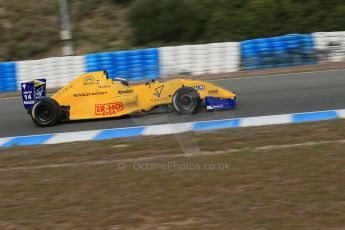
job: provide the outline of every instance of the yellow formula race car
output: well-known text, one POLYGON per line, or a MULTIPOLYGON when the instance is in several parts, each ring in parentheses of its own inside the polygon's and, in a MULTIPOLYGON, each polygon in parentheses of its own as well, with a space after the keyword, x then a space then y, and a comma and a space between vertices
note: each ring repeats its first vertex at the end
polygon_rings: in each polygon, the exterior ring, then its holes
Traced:
POLYGON ((142 112, 146 113, 154 110, 159 107, 173 108, 178 114, 185 115, 190 115, 196 113, 204 101, 207 110, 231 109, 235 107, 236 94, 205 81, 176 79, 169 80, 165 82, 155 81, 150 81, 145 84, 131 85, 124 79, 119 78, 109 79, 106 71, 99 71, 85 74, 77 78, 56 93, 50 97, 46 97, 46 79, 39 79, 21 84, 22 94, 24 106, 36 124, 43 127, 54 125, 60 121, 104 118, 117 117, 142 112))

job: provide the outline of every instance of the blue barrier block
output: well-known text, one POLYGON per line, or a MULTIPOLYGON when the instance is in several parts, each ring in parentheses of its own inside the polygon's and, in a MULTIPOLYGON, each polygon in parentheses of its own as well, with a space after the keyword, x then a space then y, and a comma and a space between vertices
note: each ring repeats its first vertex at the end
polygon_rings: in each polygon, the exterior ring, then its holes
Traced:
POLYGON ((298 40, 288 40, 290 41, 286 41, 287 47, 290 49, 296 49, 300 47, 300 44, 298 40))
POLYGON ((128 65, 129 67, 139 65, 144 65, 145 63, 141 60, 132 60, 128 62, 128 65))
POLYGON ((4 71, 2 72, 8 76, 13 76, 16 72, 15 68, 5 68, 2 70, 4 71))
POLYGON ((86 57, 86 59, 98 59, 98 56, 100 55, 96 54, 89 54, 85 55, 86 57))
POLYGON ((86 64, 89 64, 101 62, 100 61, 98 58, 91 57, 93 58, 86 58, 86 64))
POLYGON ((150 48, 148 49, 143 49, 142 51, 143 55, 151 55, 158 56, 159 54, 159 49, 155 48, 150 48))
POLYGON ((5 63, 1 63, 3 64, 3 68, 6 69, 6 68, 10 69, 14 69, 16 64, 14 63, 16 62, 3 62, 5 63))
POLYGON ((101 52, 97 54, 98 56, 103 57, 109 57, 110 56, 111 57, 113 52, 101 52))
POLYGON ((314 53, 314 43, 311 35, 301 34, 289 34, 287 35, 269 38, 265 38, 243 41, 240 44, 242 61, 243 65, 246 70, 262 69, 267 68, 282 67, 299 65, 313 63, 315 62, 314 53))
POLYGON ((277 42, 282 42, 282 38, 279 36, 277 37, 272 37, 271 40, 272 43, 277 42))
POLYGON ((143 67, 145 70, 146 71, 159 71, 159 69, 157 65, 146 65, 143 67))
POLYGON ((243 46, 254 44, 256 43, 255 40, 247 40, 240 42, 241 49, 243 46))
POLYGON ((101 66, 91 66, 87 67, 87 72, 93 72, 102 70, 101 66))
POLYGON ((131 74, 135 73, 136 74, 140 74, 144 75, 144 69, 142 68, 132 68, 128 70, 128 73, 131 74))
POLYGON ((101 65, 101 68, 105 70, 108 70, 113 69, 113 65, 101 65))
POLYGON ((128 65, 128 69, 143 69, 144 67, 141 63, 139 64, 129 63, 128 65))
POLYGON ((90 54, 86 55, 87 71, 95 71, 103 69, 106 69, 111 77, 121 77, 131 79, 139 80, 143 80, 151 78, 155 78, 159 77, 159 49, 154 48, 150 49, 146 49, 129 51, 107 52, 95 54, 90 54), (149 76, 146 74, 150 72, 149 76))
POLYGON ((128 53, 129 57, 135 56, 139 56, 140 58, 143 54, 143 51, 141 50, 132 50, 134 51, 129 51, 129 55, 128 53))
POLYGON ((128 57, 126 56, 119 55, 121 56, 116 56, 115 59, 116 62, 126 62, 128 59, 128 57))
POLYGON ((0 66, 0 92, 4 92, 4 82, 2 76, 2 71, 0 66))
POLYGON ((246 70, 254 70, 259 66, 260 62, 260 58, 256 56, 248 56, 243 59, 243 63, 246 70))
POLYGON ((260 43, 259 42, 258 47, 259 52, 271 52, 272 50, 271 44, 267 43, 260 43))
POLYGON ((255 39, 255 42, 259 45, 260 44, 267 43, 270 41, 266 38, 258 38, 260 39, 255 39))
POLYGON ((117 71, 127 71, 128 70, 128 66, 126 65, 117 65, 116 68, 117 71))
POLYGON ((142 60, 143 65, 146 66, 156 65, 157 61, 156 63, 156 60, 144 59, 146 60, 142 60))
POLYGON ((282 39, 280 40, 284 41, 288 41, 292 38, 288 35, 284 35, 279 37, 282 39))
POLYGON ((119 69, 116 70, 114 75, 117 77, 127 77, 128 73, 128 71, 126 70, 117 70, 119 69))
POLYGON ((130 51, 119 51, 114 53, 117 55, 115 56, 120 57, 128 57, 130 55, 130 51))
POLYGON ((244 50, 242 51, 242 55, 245 57, 258 57, 259 55, 258 50, 254 49, 247 49, 249 50, 244 50))
POLYGON ((160 74, 159 71, 149 71, 145 73, 146 79, 155 79, 159 78, 160 74))
POLYGON ((256 50, 258 46, 259 45, 251 43, 247 45, 245 45, 241 48, 248 50, 256 50))
POLYGON ((114 75, 116 73, 116 69, 108 69, 107 71, 109 75, 114 75))
POLYGON ((100 66, 100 62, 89 62, 91 63, 86 63, 88 67, 96 67, 100 66))
POLYGON ((17 90, 17 86, 16 67, 16 63, 14 62, 2 62, 4 63, 0 63, 0 82, 1 80, 0 87, 0 92, 8 92, 15 91, 17 90))
POLYGON ((306 43, 314 44, 313 37, 310 35, 302 35, 304 36, 300 39, 302 40, 306 43))
POLYGON ((159 56, 153 55, 144 55, 142 59, 145 60, 151 60, 156 62, 159 63, 159 56))
POLYGON ((145 79, 147 79, 149 81, 154 80, 159 78, 159 77, 158 73, 154 72, 147 72, 149 73, 145 73, 145 79))
POLYGON ((101 56, 99 60, 102 62, 112 62, 112 56, 101 56))
POLYGON ((17 91, 17 88, 15 84, 12 84, 4 87, 4 92, 13 92, 17 91))
POLYGON ((128 79, 131 80, 137 81, 139 80, 143 80, 144 78, 143 73, 141 72, 134 73, 136 72, 132 73, 129 73, 128 79))
POLYGON ((111 60, 104 60, 99 63, 103 66, 106 65, 113 65, 114 62, 111 60))
POLYGON ((140 62, 143 58, 143 56, 135 55, 131 56, 129 56, 128 59, 129 62, 135 61, 139 60, 140 62))
POLYGON ((128 62, 126 61, 113 61, 114 65, 117 66, 128 66, 128 62))

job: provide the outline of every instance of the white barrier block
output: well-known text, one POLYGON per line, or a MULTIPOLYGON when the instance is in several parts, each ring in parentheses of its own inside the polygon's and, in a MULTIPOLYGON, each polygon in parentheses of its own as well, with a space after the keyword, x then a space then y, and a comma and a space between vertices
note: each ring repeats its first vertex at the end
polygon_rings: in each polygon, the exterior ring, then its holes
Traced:
POLYGON ((334 62, 341 61, 345 60, 345 42, 344 31, 340 31, 336 32, 321 32, 313 33, 312 35, 314 42, 316 50, 317 51, 322 55, 321 57, 325 61, 332 61, 334 62), (321 54, 324 53, 324 55, 321 54))
POLYGON ((21 61, 17 62, 18 88, 20 90, 20 82, 31 81, 38 78, 47 78, 47 88, 54 88, 61 87, 65 84, 74 78, 65 76, 71 74, 78 76, 84 74, 86 69, 85 56, 71 56, 69 57, 55 57, 38 60, 21 61), (66 80, 61 81, 61 78, 66 79, 66 80))
POLYGON ((241 57, 240 56, 240 47, 238 42, 229 42, 225 43, 217 43, 193 45, 172 47, 164 47, 160 48, 160 63, 162 76, 172 75, 172 73, 186 72, 190 72, 194 75, 197 75, 209 72, 220 73, 223 69, 227 72, 231 72, 239 70, 241 57), (221 68, 221 65, 225 65, 226 66, 221 68))

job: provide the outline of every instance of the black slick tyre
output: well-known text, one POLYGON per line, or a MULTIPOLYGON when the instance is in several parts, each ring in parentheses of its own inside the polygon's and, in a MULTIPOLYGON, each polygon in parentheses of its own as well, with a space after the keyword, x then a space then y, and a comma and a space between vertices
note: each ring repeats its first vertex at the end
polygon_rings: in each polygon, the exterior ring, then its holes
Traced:
POLYGON ((59 104, 53 99, 51 98, 44 98, 35 102, 35 103, 31 111, 31 117, 35 124, 42 127, 47 127, 52 126, 58 123, 60 120, 62 116, 62 111, 59 104))
POLYGON ((198 92, 193 88, 189 87, 183 87, 179 89, 178 89, 173 96, 173 105, 176 111, 181 115, 191 115, 195 113, 199 110, 201 102, 200 96, 198 92))

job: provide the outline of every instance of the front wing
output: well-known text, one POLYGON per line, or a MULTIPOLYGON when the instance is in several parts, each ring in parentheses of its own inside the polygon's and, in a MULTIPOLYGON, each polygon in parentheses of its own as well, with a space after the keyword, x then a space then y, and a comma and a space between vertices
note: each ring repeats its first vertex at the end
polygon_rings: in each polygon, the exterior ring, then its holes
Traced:
POLYGON ((235 99, 227 98, 206 97, 205 97, 205 105, 207 110, 210 111, 216 110, 231 109, 235 108, 236 104, 236 103, 235 99))

